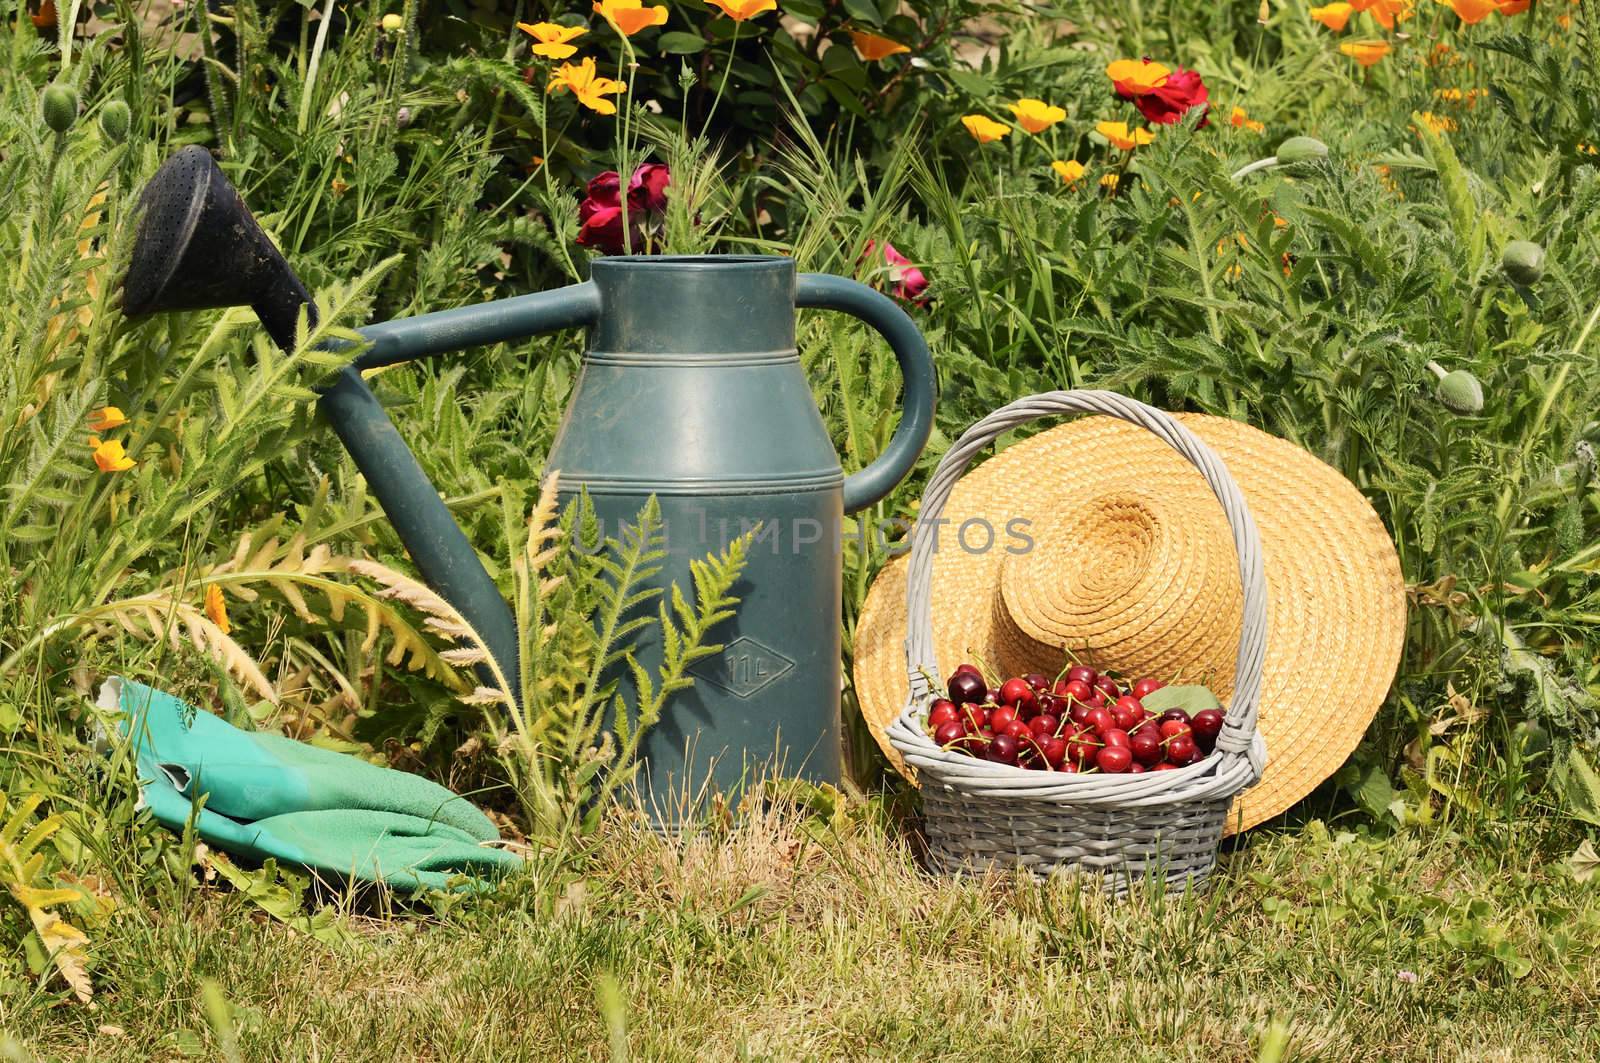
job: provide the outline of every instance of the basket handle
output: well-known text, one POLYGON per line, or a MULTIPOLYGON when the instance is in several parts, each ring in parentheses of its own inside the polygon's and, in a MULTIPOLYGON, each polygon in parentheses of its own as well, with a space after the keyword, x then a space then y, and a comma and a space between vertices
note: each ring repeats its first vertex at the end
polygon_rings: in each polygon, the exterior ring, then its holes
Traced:
POLYGON ((1046 392, 1009 403, 971 426, 942 457, 925 490, 912 538, 907 586, 908 616, 906 651, 913 703, 921 703, 941 680, 931 625, 931 584, 938 520, 954 487, 976 455, 1006 431, 1046 416, 1077 413, 1104 414, 1148 429, 1197 467, 1222 505, 1234 539, 1243 589, 1243 620, 1236 663, 1235 688, 1216 747, 1219 751, 1250 757, 1258 777, 1264 764, 1254 763, 1261 747, 1255 740, 1265 654, 1267 606, 1264 567, 1258 531, 1241 492, 1221 460, 1200 439, 1165 412, 1113 392, 1092 390, 1046 392))

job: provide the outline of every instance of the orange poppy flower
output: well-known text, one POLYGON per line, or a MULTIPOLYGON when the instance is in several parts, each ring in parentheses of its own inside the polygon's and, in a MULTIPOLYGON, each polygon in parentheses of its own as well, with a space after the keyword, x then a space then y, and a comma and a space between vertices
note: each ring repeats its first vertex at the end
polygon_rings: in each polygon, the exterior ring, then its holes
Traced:
POLYGON ((1356 9, 1350 3, 1338 2, 1319 7, 1312 7, 1309 11, 1310 17, 1335 32, 1344 30, 1350 18, 1356 9))
POLYGON ((626 91, 626 85, 614 79, 598 76, 595 61, 592 57, 585 57, 579 65, 564 63, 552 72, 547 88, 547 94, 571 90, 581 104, 598 113, 609 115, 616 113, 616 105, 605 96, 618 94, 626 91))
POLYGON ((1060 161, 1062 160, 1052 161, 1051 167, 1054 172, 1059 175, 1064 183, 1070 185, 1075 183, 1085 175, 1086 167, 1080 162, 1076 160, 1060 161))
POLYGON ((768 11, 777 10, 776 0, 706 0, 707 4, 717 7, 736 22, 742 22, 768 11))
POLYGON ((1018 125, 1031 134, 1036 134, 1065 119, 1066 113, 1064 109, 1050 105, 1041 100, 1029 98, 1023 98, 1009 108, 1017 118, 1018 125))
POLYGON ((207 616, 225 635, 231 633, 231 624, 228 617, 224 597, 220 586, 213 584, 206 587, 204 598, 204 610, 207 616))
POLYGON ((644 7, 641 0, 595 0, 592 10, 602 15, 615 31, 626 37, 630 37, 646 27, 663 25, 667 20, 669 10, 665 7, 644 7))
POLYGON ((1498 0, 1445 0, 1449 7, 1456 13, 1463 23, 1470 25, 1479 23, 1500 9, 1498 0))
POLYGON ((974 114, 963 117, 961 121, 971 135, 981 144, 993 142, 1003 138, 1011 133, 1011 128, 1003 123, 997 122, 983 115, 974 114))
POLYGON ((1107 66, 1106 73, 1119 93, 1127 97, 1141 95, 1152 91, 1161 85, 1171 73, 1170 69, 1159 63, 1146 59, 1139 60, 1123 59, 1112 62, 1107 66))
POLYGON ((1341 53, 1356 60, 1361 66, 1369 68, 1375 65, 1390 52, 1391 47, 1387 41, 1365 41, 1345 42, 1340 45, 1341 53))
POLYGON ((849 33, 855 47, 862 59, 869 62, 880 61, 892 55, 910 52, 909 46, 869 32, 850 30, 849 33))
POLYGON ((126 455, 123 444, 116 440, 102 441, 95 437, 90 437, 90 444, 93 448, 93 459, 101 472, 109 473, 125 471, 134 467, 137 463, 126 455))
POLYGON ((533 54, 554 59, 566 59, 576 53, 577 48, 568 42, 586 33, 586 28, 565 26, 550 22, 528 23, 518 22, 517 27, 534 38, 536 42, 531 48, 533 54))
POLYGON ((1112 146, 1125 151, 1132 151, 1138 146, 1147 145, 1153 142, 1154 133, 1147 129, 1132 129, 1124 122, 1103 121, 1096 124, 1096 131, 1106 138, 1112 146))

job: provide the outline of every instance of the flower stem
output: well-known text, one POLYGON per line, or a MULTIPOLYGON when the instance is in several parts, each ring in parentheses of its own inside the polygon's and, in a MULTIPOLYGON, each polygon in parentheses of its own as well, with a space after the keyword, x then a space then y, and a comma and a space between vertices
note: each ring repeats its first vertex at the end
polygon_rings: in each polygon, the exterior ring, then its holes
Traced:
POLYGON ((730 45, 727 63, 720 83, 702 128, 708 132, 726 87, 733 62, 742 23, 736 21, 734 32, 730 45))
POLYGON ((1243 167, 1231 175, 1231 180, 1236 181, 1257 171, 1273 167, 1278 164, 1278 158, 1274 155, 1257 160, 1243 167))

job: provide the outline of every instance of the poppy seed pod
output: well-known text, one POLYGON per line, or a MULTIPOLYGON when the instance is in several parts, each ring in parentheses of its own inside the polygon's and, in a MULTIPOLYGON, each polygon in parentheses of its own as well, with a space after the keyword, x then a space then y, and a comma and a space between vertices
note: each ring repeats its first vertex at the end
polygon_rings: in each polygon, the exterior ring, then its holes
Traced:
POLYGON ((1454 370, 1438 379, 1437 396, 1442 405, 1453 412, 1464 415, 1477 415, 1482 411, 1484 400, 1482 388, 1476 377, 1466 370, 1454 370))
POLYGON ((1514 283, 1526 287, 1537 283, 1543 277, 1545 252, 1541 246, 1530 241, 1516 240, 1506 244, 1503 250, 1501 263, 1503 271, 1514 283))
POLYGON ((79 102, 77 93, 68 85, 56 83, 45 88, 41 95, 41 112, 46 125, 57 134, 64 134, 73 124, 77 117, 79 102))
POLYGON ((106 103, 101 109, 99 117, 99 126, 106 139, 113 143, 121 143, 127 136, 131 122, 131 112, 127 104, 121 100, 113 100, 106 103))
POLYGON ((1281 143, 1277 150, 1276 156, 1280 164, 1292 164, 1310 162, 1326 158, 1330 154, 1326 144, 1315 138, 1307 136, 1295 136, 1287 139, 1281 143))

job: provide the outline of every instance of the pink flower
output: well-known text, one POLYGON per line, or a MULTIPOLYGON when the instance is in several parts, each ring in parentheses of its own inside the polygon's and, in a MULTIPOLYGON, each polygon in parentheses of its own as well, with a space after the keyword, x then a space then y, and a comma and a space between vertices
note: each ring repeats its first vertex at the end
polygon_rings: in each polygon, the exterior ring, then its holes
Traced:
MULTIPOLYGON (((891 282, 890 292, 896 297, 919 306, 927 304, 925 293, 930 283, 924 273, 894 248, 892 244, 885 241, 882 250, 883 259, 889 268, 887 272, 891 282)), ((873 255, 876 249, 876 242, 870 240, 865 247, 864 257, 873 255)))
MULTIPOLYGON (((580 230, 576 241, 580 246, 597 248, 606 254, 621 254, 627 249, 623 236, 623 214, 620 197, 620 179, 617 171, 606 171, 593 178, 587 186, 587 196, 579 205, 580 230)), ((645 253, 650 242, 647 236, 653 236, 659 228, 660 217, 666 206, 666 190, 670 182, 670 169, 665 164, 649 163, 636 169, 629 182, 627 199, 631 249, 636 253, 645 253)))

